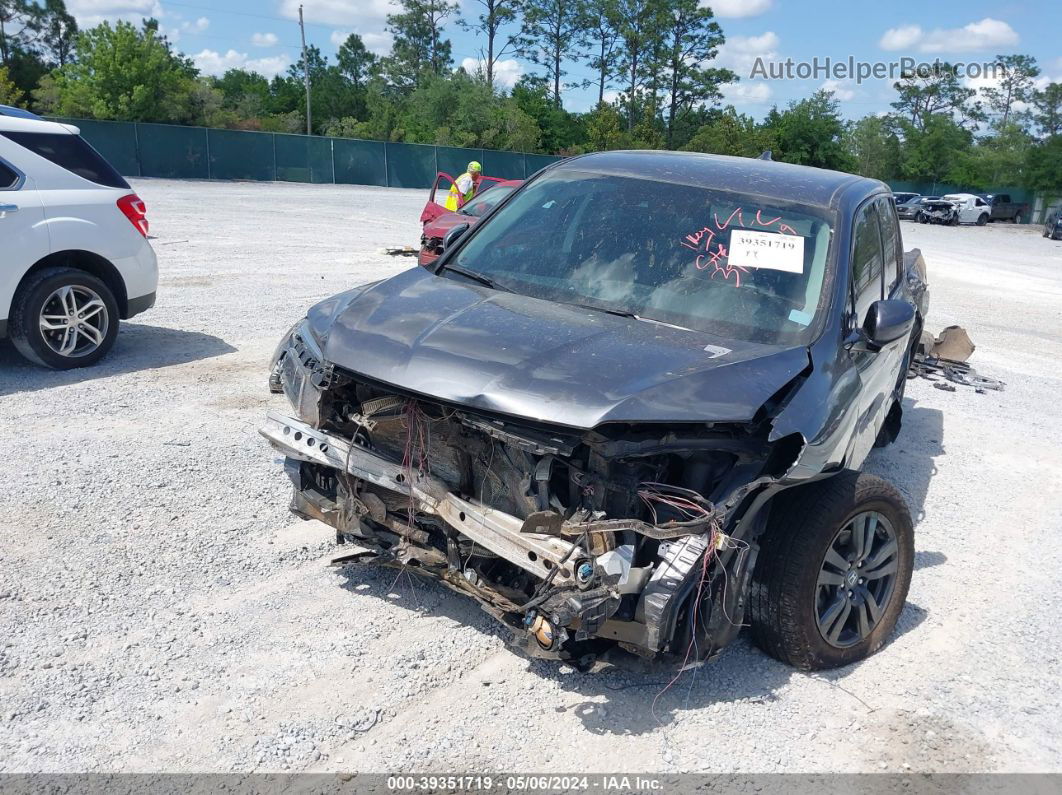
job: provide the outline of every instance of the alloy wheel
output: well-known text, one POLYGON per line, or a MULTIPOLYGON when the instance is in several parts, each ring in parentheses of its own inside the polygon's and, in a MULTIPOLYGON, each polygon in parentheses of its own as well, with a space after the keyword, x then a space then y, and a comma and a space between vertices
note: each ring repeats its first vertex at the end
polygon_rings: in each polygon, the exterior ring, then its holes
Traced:
POLYGON ((106 305, 100 295, 90 288, 80 285, 66 285, 52 292, 43 303, 39 319, 39 326, 43 339, 52 351, 61 356, 75 358, 90 354, 102 345, 108 333, 110 320, 106 305))
POLYGON ((817 580, 815 596, 818 628, 826 642, 837 648, 848 648, 866 639, 881 619, 894 592, 898 565, 898 544, 892 524, 880 513, 868 511, 856 515, 840 529, 825 554, 817 580))

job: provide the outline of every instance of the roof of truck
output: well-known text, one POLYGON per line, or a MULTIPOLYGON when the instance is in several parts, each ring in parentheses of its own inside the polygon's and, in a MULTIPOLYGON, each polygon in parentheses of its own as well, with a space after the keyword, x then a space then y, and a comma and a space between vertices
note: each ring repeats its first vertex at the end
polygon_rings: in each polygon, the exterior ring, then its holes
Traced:
POLYGON ((600 152, 566 159, 548 168, 549 171, 570 170, 663 181, 773 198, 798 204, 826 207, 837 205, 841 195, 860 196, 891 192, 883 182, 842 172, 761 159, 697 153, 653 150, 600 152))

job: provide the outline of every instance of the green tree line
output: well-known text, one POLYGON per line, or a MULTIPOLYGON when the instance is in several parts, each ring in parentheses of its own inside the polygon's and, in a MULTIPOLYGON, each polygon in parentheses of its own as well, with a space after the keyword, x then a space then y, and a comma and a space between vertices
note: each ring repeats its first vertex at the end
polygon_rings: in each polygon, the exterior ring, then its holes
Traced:
POLYGON ((769 111, 761 122, 723 103, 722 87, 740 78, 714 62, 726 36, 710 10, 695 0, 468 0, 463 9, 450 0, 397 0, 387 23, 394 42, 386 55, 373 54, 356 33, 345 39, 332 60, 312 45, 305 58, 271 80, 250 70, 232 69, 220 77, 205 76, 161 34, 157 21, 105 23, 81 32, 61 0, 0 0, 0 103, 22 105, 46 114, 99 119, 173 123, 283 132, 305 132, 304 68, 310 73, 313 134, 558 154, 622 148, 666 148, 754 157, 769 148, 777 160, 854 172, 885 180, 955 183, 977 188, 1011 185, 1051 191, 1062 189, 1062 83, 1046 83, 1033 56, 998 55, 1001 79, 981 92, 964 84, 954 66, 901 76, 891 112, 845 121, 833 94, 825 90, 769 111), (455 68, 449 32, 458 27, 473 32, 481 47, 477 69, 455 68), (598 102, 588 113, 565 111, 562 94, 575 86, 595 91, 598 102), (509 89, 499 82, 499 64, 517 55, 535 68, 509 89), (581 81, 568 74, 573 64, 586 68, 581 81))

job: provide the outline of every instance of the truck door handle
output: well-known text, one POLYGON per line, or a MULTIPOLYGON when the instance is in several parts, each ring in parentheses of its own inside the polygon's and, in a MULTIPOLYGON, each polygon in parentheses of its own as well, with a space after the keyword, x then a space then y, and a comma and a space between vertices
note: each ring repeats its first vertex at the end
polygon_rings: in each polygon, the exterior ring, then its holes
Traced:
POLYGON ((19 206, 11 204, 0 204, 0 218, 3 218, 6 214, 10 213, 14 213, 19 211, 19 206))

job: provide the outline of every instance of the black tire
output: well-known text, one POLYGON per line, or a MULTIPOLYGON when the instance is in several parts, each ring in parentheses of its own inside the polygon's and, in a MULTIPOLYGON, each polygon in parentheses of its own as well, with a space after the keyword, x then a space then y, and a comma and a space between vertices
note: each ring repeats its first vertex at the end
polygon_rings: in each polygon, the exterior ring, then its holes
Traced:
POLYGON ((69 267, 49 267, 32 274, 19 288, 14 298, 9 333, 12 342, 21 355, 33 363, 54 369, 65 370, 93 365, 113 347, 119 328, 119 314, 116 299, 105 283, 87 272, 69 267), (53 293, 64 287, 82 288, 96 294, 104 304, 106 328, 101 341, 91 350, 80 354, 64 355, 51 348, 40 326, 44 304, 53 293))
POLYGON ((749 610, 754 641, 769 655, 805 671, 838 667, 862 660, 877 651, 891 634, 905 603, 910 583, 914 558, 913 526, 908 508, 896 488, 877 476, 847 470, 823 481, 792 489, 778 497, 763 537, 750 591, 749 610), (853 518, 869 510, 883 516, 891 526, 896 544, 896 571, 887 600, 880 607, 880 618, 861 639, 843 648, 828 642, 820 628, 818 609, 819 579, 828 550, 853 518))
POLYGON ((977 225, 982 226, 986 225, 989 217, 985 214, 981 214, 977 220, 977 225))

